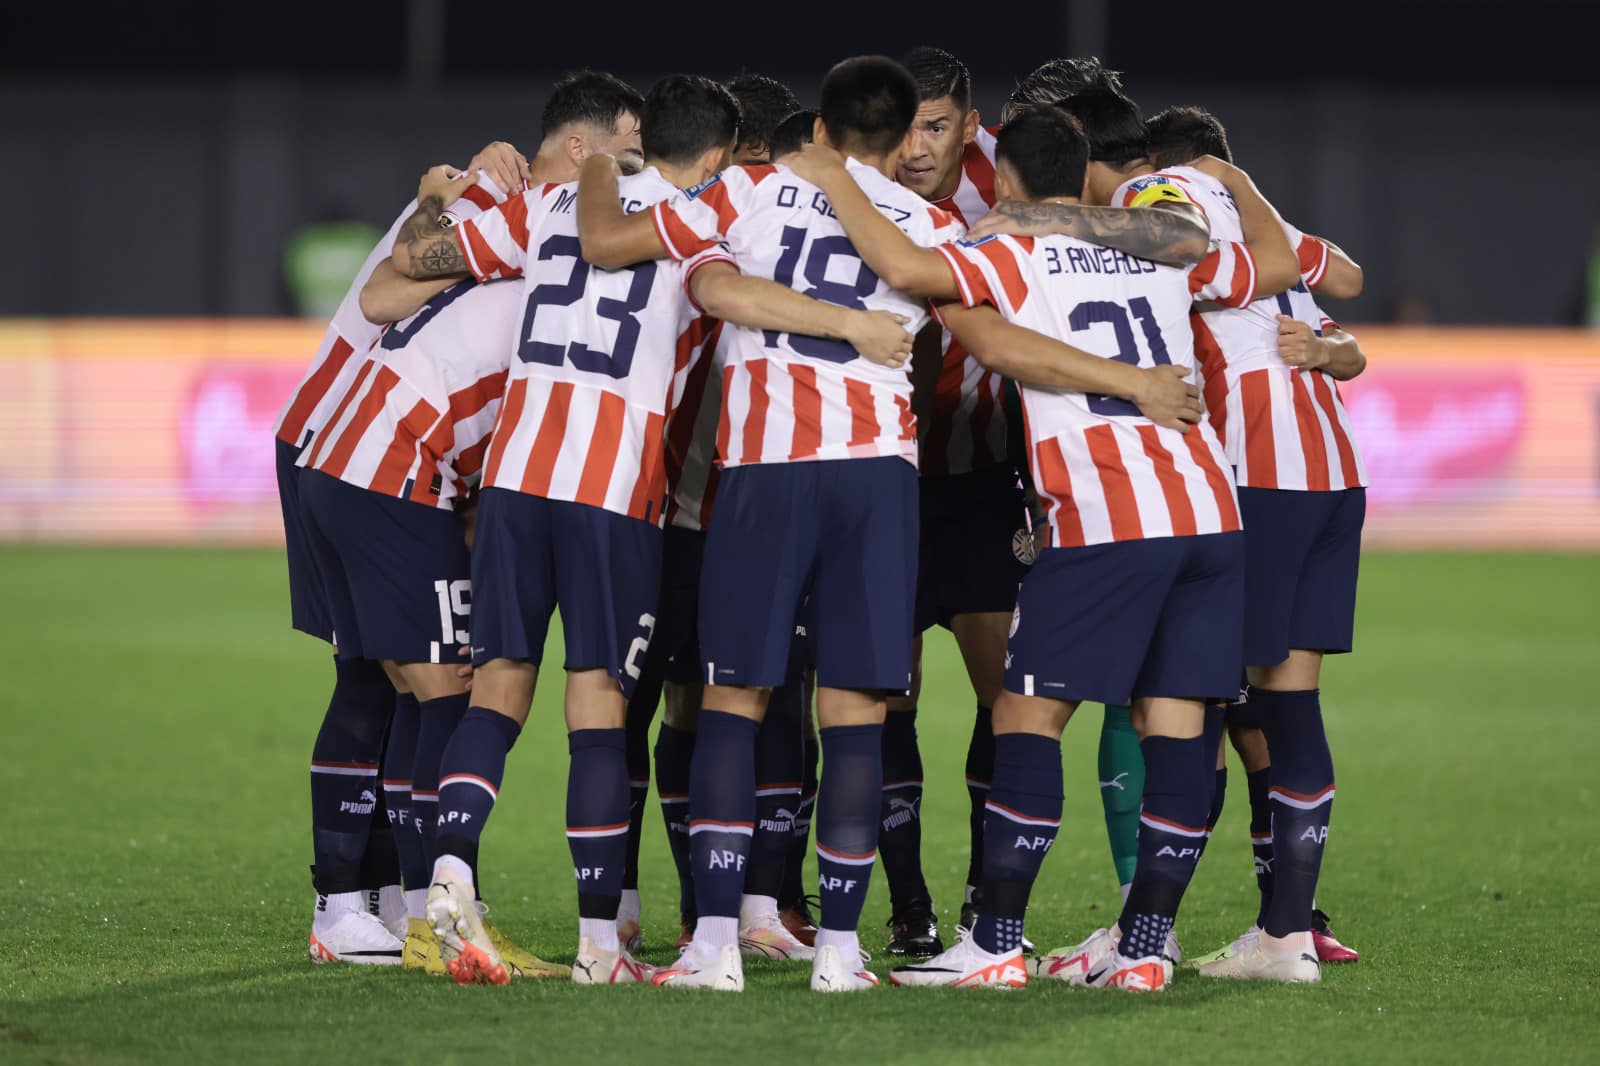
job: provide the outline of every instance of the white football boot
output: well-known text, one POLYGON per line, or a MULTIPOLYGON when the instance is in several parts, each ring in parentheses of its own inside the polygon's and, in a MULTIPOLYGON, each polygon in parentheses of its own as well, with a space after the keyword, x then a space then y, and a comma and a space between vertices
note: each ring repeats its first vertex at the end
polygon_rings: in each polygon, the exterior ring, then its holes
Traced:
POLYGON ((1077 946, 1059 948, 1049 953, 1029 960, 1027 972, 1036 977, 1065 981, 1070 985, 1081 986, 1085 984, 1089 973, 1115 953, 1120 936, 1114 929, 1102 928, 1096 930, 1077 946))
POLYGON ((1191 960, 1190 966, 1197 969, 1206 964, 1234 957, 1242 952, 1260 934, 1260 927, 1253 924, 1250 928, 1223 948, 1191 960))
POLYGON ((405 942, 394 936, 376 916, 367 911, 365 893, 356 891, 318 896, 308 943, 308 956, 315 963, 342 962, 374 965, 399 965, 405 942))
POLYGON ((771 907, 751 901, 765 898, 746 896, 742 902, 739 923, 739 941, 741 953, 746 956, 756 958, 809 961, 815 958, 815 949, 801 942, 784 924, 773 901, 771 907))
POLYGON ((1162 956, 1150 956, 1131 958, 1123 956, 1118 949, 1104 959, 1079 982, 1068 982, 1096 988, 1112 988, 1130 992, 1146 993, 1162 991, 1172 980, 1173 970, 1171 961, 1162 956))
POLYGON ((1169 930, 1166 935, 1163 952, 1166 958, 1175 965, 1182 962, 1183 954, 1174 930, 1169 930))
POLYGON ((471 879, 452 867, 441 864, 436 866, 425 908, 426 919, 438 937, 448 973, 459 984, 485 983, 499 985, 510 984, 510 974, 486 929, 471 879))
POLYGON ((744 991, 744 977, 738 944, 729 944, 717 949, 705 949, 691 941, 674 965, 656 970, 650 979, 652 984, 658 987, 679 988, 705 988, 723 991, 744 991))
POLYGON ((644 983, 649 981, 655 972, 654 968, 635 960, 624 946, 615 951, 606 951, 598 948, 592 939, 583 936, 571 972, 573 982, 586 985, 644 983))
POLYGON ((368 911, 374 915, 399 939, 404 940, 407 933, 407 910, 404 891, 400 884, 384 886, 366 893, 368 911))
POLYGON ((1259 935, 1242 939, 1240 950, 1225 957, 1200 965, 1197 972, 1206 977, 1291 983, 1318 983, 1321 979, 1321 968, 1314 951, 1300 948, 1281 949, 1269 945, 1265 936, 1259 935))
POLYGON ((877 987, 879 983, 878 977, 866 969, 864 953, 860 951, 859 945, 853 950, 830 944, 815 948, 810 986, 813 991, 832 993, 839 992, 865 991, 877 987))
POLYGON ((1020 948, 1005 954, 995 954, 982 949, 968 932, 961 930, 955 945, 942 953, 919 963, 896 967, 890 974, 890 982, 897 986, 941 987, 980 987, 1002 989, 1025 988, 1028 978, 1028 970, 1020 948))

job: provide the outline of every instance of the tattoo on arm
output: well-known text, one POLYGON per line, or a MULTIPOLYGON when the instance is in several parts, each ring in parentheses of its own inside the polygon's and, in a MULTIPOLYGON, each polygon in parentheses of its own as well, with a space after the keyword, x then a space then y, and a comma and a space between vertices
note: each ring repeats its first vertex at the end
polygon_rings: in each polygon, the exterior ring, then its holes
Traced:
POLYGON ((1036 234, 1057 233, 1078 238, 1157 262, 1186 265, 1199 261, 1208 251, 1209 233, 1194 221, 1174 212, 1154 209, 1100 207, 1083 205, 1005 201, 993 209, 1036 234))
POLYGON ((395 248, 405 248, 410 268, 407 276, 419 279, 465 274, 468 270, 457 236, 441 225, 439 221, 444 204, 438 196, 429 196, 420 201, 416 210, 402 225, 396 236, 395 248))

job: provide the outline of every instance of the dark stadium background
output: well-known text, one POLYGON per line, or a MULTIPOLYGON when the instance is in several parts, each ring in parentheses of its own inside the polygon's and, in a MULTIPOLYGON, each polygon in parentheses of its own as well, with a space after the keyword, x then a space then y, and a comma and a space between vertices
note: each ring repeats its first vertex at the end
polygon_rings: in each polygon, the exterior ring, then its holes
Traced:
POLYGON ((585 65, 618 71, 645 88, 656 75, 682 69, 724 76, 746 68, 786 78, 808 99, 827 65, 848 54, 938 43, 962 56, 975 75, 977 103, 990 121, 1013 80, 1050 55, 1100 51, 1148 111, 1179 101, 1207 104, 1228 122, 1237 156, 1281 207, 1358 251, 1371 283, 1346 316, 1377 323, 1420 305, 1436 323, 1576 324, 1583 267, 1600 216, 1593 176, 1600 166, 1600 63, 1595 63, 1596 4, 1553 0, 1362 0, 1331 6, 1272 3, 876 4, 605 4, 598 24, 595 5, 430 1, 286 3, 8 4, 0 15, 0 141, 11 253, 0 257, 0 314, 271 315, 289 311, 278 259, 285 236, 306 219, 336 214, 386 225, 427 163, 465 160, 491 135, 533 150, 545 87, 560 71, 585 65))

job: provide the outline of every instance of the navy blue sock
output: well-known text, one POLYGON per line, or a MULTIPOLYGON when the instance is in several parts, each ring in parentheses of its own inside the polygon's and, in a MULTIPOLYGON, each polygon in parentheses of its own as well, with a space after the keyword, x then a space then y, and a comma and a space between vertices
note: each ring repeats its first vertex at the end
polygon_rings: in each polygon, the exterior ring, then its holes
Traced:
POLYGON ((991 708, 978 704, 965 765, 967 790, 969 795, 969 866, 966 884, 974 890, 981 884, 984 862, 984 831, 986 819, 986 804, 994 770, 995 750, 991 708))
POLYGON ((755 744, 758 722, 738 715, 703 708, 699 715, 690 778, 690 829, 695 908, 697 918, 738 918, 755 815, 755 744))
MULTIPOLYGON (((1205 744, 1205 756, 1210 766, 1216 767, 1217 759, 1225 734, 1225 704, 1207 705, 1203 737, 1205 744)), ((1201 844, 1202 854, 1214 831, 1222 811, 1226 793, 1227 772, 1225 765, 1214 770, 1204 837, 1201 844)))
POLYGON ((335 661, 335 685, 312 751, 310 773, 314 863, 313 878, 318 893, 329 894, 358 891, 361 887, 361 862, 367 847, 379 789, 379 766, 384 735, 395 707, 395 694, 379 662, 361 659, 335 661))
POLYGON ((435 846, 438 855, 453 855, 476 868, 479 839, 495 803, 503 780, 506 759, 522 728, 516 721, 491 709, 471 706, 453 733, 441 757, 435 846))
POLYGON ((1204 737, 1183 739, 1148 735, 1139 744, 1146 768, 1135 875, 1119 921, 1123 936, 1119 948, 1124 957, 1137 958, 1163 955, 1166 934, 1171 930, 1178 908, 1201 853, 1214 778, 1214 760, 1207 764, 1204 737))
POLYGON ((822 771, 819 789, 816 829, 821 910, 819 929, 856 933, 876 856, 879 804, 882 787, 882 725, 872 724, 821 728, 822 771))
POLYGON ((646 703, 638 688, 628 705, 625 719, 627 772, 629 789, 628 830, 622 884, 623 889, 638 889, 638 864, 645 812, 649 796, 651 754, 649 732, 659 698, 659 686, 652 686, 646 703))
POLYGON ((1262 927, 1272 937, 1310 930, 1314 895, 1318 881, 1334 795, 1334 770, 1323 724, 1318 690, 1280 691, 1251 688, 1250 700, 1258 706, 1271 758, 1269 799, 1271 807, 1274 886, 1262 927))
POLYGON ((985 846, 980 912, 972 933, 976 944, 988 952, 1003 954, 1020 949, 1028 899, 1044 858, 1057 836, 1063 804, 1062 772, 1059 740, 1028 733, 1012 733, 995 736, 993 779, 986 803, 985 846))
MULTIPOLYGON (((810 839, 818 782, 819 746, 814 732, 802 721, 803 741, 801 791, 794 821, 794 832, 786 858, 783 885, 779 898, 781 908, 795 906, 803 902, 807 882, 804 875, 804 866, 810 851, 810 839)), ((802 715, 809 712, 802 702, 802 715)))
POLYGON ((744 888, 745 895, 780 896, 801 792, 803 765, 801 692, 799 686, 785 686, 774 690, 756 737, 755 770, 755 825, 744 888))
POLYGON ((412 780, 420 715, 419 703, 413 694, 398 694, 383 760, 383 791, 390 823, 399 857, 402 883, 406 890, 427 889, 431 874, 429 856, 411 808, 412 780))
POLYGON ((680 914, 686 916, 694 915, 694 898, 689 827, 689 799, 692 759, 696 733, 678 729, 664 721, 660 728, 655 748, 657 792, 668 838, 669 847, 678 875, 680 887, 680 914))
POLYGON ((1272 898, 1274 881, 1273 862, 1272 807, 1269 797, 1271 766, 1247 773, 1246 780, 1251 815, 1250 830, 1255 872, 1260 899, 1256 925, 1263 926, 1272 898))
POLYGON ((891 897, 891 909, 896 915, 917 907, 931 907, 931 899, 923 874, 921 859, 921 805, 924 791, 923 770, 915 724, 917 711, 914 707, 905 711, 892 711, 887 714, 883 730, 882 756, 884 781, 880 799, 878 847, 891 897))
POLYGON ((430 879, 432 865, 438 854, 435 841, 438 815, 440 764, 445 749, 469 707, 470 691, 420 702, 416 757, 412 774, 412 798, 413 814, 426 852, 430 879))
POLYGON ((580 918, 615 920, 621 896, 628 841, 629 788, 625 728, 575 730, 569 734, 570 763, 567 796, 567 837, 577 880, 580 918))

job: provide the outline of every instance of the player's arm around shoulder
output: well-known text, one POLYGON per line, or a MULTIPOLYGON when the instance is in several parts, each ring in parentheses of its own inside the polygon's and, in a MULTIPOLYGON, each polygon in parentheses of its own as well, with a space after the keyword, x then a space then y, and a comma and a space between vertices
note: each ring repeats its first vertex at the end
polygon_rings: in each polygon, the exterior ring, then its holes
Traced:
POLYGON ((694 270, 689 279, 689 292, 696 305, 712 316, 741 327, 814 336, 849 343, 864 359, 894 368, 903 366, 911 351, 913 338, 905 329, 905 317, 882 311, 846 308, 821 301, 767 279, 742 275, 728 260, 718 260, 694 270))
POLYGON ((577 218, 580 244, 583 257, 590 265, 607 270, 616 270, 637 263, 666 257, 668 252, 655 227, 655 211, 638 211, 631 215, 623 211, 618 192, 619 167, 611 155, 597 154, 589 157, 580 172, 577 206, 577 218))
POLYGON ((424 174, 419 184, 416 210, 404 222, 397 233, 391 253, 392 264, 399 273, 415 280, 444 277, 461 278, 470 274, 457 232, 440 221, 443 211, 479 179, 476 171, 461 172, 446 164, 432 168, 424 174))
POLYGON ((822 189, 860 258, 892 289, 912 297, 952 299, 960 297, 953 275, 938 251, 920 246, 879 211, 846 168, 838 151, 814 142, 800 152, 785 158, 785 163, 798 177, 822 189))
POLYGON ((361 312, 368 321, 376 325, 387 325, 408 318, 422 309, 428 301, 458 281, 454 276, 414 280, 402 274, 394 265, 391 259, 385 259, 377 265, 360 292, 358 299, 361 312))
POLYGON ((1201 261, 1209 250, 1210 226, 1202 210, 1191 203, 1184 209, 1152 206, 1112 207, 1044 202, 1002 201, 974 225, 968 238, 975 239, 1002 234, 1038 237, 1052 235, 1071 236, 1158 263, 1187 267, 1201 261))
POLYGON ((1320 369, 1338 381, 1350 380, 1360 375, 1366 369, 1367 359, 1356 337, 1330 320, 1326 320, 1320 337, 1306 322, 1280 314, 1278 320, 1278 353, 1287 365, 1304 370, 1320 369))
POLYGON ((1276 210, 1261 194, 1247 172, 1221 159, 1210 155, 1199 157, 1188 165, 1215 178, 1223 184, 1237 206, 1245 244, 1255 265, 1254 298, 1269 296, 1288 290, 1298 284, 1301 278, 1299 259, 1286 234, 1284 222, 1276 210))

